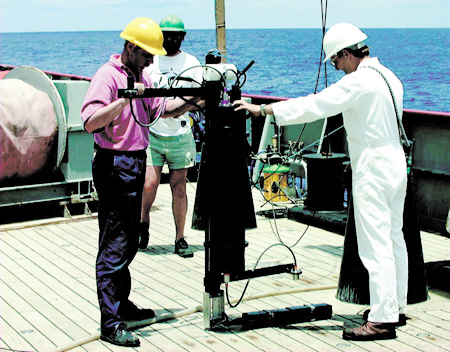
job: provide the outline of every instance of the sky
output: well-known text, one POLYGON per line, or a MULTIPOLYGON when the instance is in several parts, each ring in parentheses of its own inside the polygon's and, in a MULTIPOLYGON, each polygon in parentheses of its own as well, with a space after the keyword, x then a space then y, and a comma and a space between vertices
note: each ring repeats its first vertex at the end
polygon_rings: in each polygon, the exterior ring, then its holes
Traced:
MULTIPOLYGON (((361 28, 450 28, 450 0, 242 0, 225 0, 226 28, 233 29, 262 28, 322 28, 321 8, 327 3, 327 28, 339 22, 349 22, 361 28)), ((211 0, 0 0, 0 33, 13 32, 43 32, 121 30, 136 17, 148 17, 158 22, 167 15, 174 14, 182 18, 187 29, 215 29, 215 1, 211 0)))

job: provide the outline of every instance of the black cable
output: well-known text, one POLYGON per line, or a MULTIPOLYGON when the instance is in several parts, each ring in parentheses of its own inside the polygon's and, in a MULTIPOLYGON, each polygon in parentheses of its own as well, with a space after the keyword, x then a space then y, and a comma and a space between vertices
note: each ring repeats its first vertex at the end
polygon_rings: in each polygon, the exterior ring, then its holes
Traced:
POLYGON ((225 285, 225 289, 227 301, 228 305, 232 308, 235 308, 241 303, 247 289, 251 279, 248 279, 248 280, 245 286, 241 296, 237 303, 234 306, 231 302, 229 296, 228 288, 228 284, 225 285))
POLYGON ((239 88, 237 89, 241 89, 245 83, 247 79, 247 77, 246 73, 251 67, 255 62, 253 59, 244 69, 243 71, 237 73, 236 75, 237 79, 235 83, 235 86, 239 88), (243 75, 244 76, 244 80, 242 84, 239 84, 240 80, 240 79, 243 75))
MULTIPOLYGON (((323 30, 323 38, 324 38, 326 30, 326 24, 327 10, 327 6, 328 0, 326 0, 325 9, 325 13, 323 22, 322 26, 323 30)), ((327 81, 327 67, 325 63, 324 65, 324 69, 325 77, 324 75, 325 83, 325 87, 327 87, 328 86, 327 81)), ((323 39, 322 41, 322 48, 323 46, 323 39)), ((322 50, 323 52, 323 49, 322 50)))
POLYGON ((199 85, 201 88, 202 84, 202 83, 199 82, 192 78, 188 77, 178 77, 177 80, 178 82, 183 81, 195 83, 199 85))
MULTIPOLYGON (((272 215, 273 215, 275 230, 272 225, 269 218, 269 222, 271 226, 275 236, 279 242, 288 247, 288 248, 292 248, 296 246, 306 233, 309 228, 309 224, 304 232, 293 246, 287 246, 283 241, 279 233, 276 221, 275 206, 282 207, 271 200, 275 199, 278 195, 274 196, 268 200, 265 194, 268 190, 257 188, 265 200, 265 203, 261 207, 268 203, 272 204, 272 215)), ((268 179, 278 171, 281 166, 280 164, 276 169, 268 175, 264 177, 262 181, 264 181, 268 179)), ((294 205, 296 202, 285 194, 285 195, 294 205)), ((288 210, 287 206, 281 206, 285 209, 282 210, 288 210)), ((263 170, 266 163, 264 162, 263 165, 263 170)), ((270 166, 270 162, 266 164, 270 166)))
MULTIPOLYGON (((297 261, 295 255, 291 249, 292 248, 290 248, 284 244, 278 243, 277 243, 270 246, 263 251, 257 260, 253 268, 254 271, 262 257, 267 251, 273 247, 281 245, 289 250, 293 258, 295 268, 297 268, 297 261)), ((235 308, 236 307, 241 303, 249 284, 251 280, 251 279, 252 278, 248 279, 240 298, 236 304, 232 305, 229 297, 228 286, 228 282, 225 286, 225 287, 227 302, 231 308, 235 308)))
MULTIPOLYGON (((301 131, 296 141, 293 145, 294 146, 290 147, 288 152, 285 156, 286 162, 286 164, 289 159, 290 158, 295 155, 298 155, 298 153, 294 153, 294 152, 293 148, 297 145, 298 145, 301 138, 304 132, 306 125, 306 123, 304 123, 301 131)), ((302 151, 304 150, 303 148, 302 151)))
MULTIPOLYGON (((322 44, 321 49, 319 66, 317 79, 314 93, 318 92, 317 91, 318 85, 320 78, 321 67, 323 63, 322 59, 324 54, 323 41, 325 35, 326 29, 326 24, 327 10, 328 0, 325 1, 325 10, 324 12, 323 1, 321 0, 322 27, 322 44)), ((308 224, 303 233, 295 243, 291 246, 287 246, 282 240, 277 228, 275 212, 274 203, 269 200, 264 203, 270 202, 272 206, 273 217, 276 231, 275 235, 281 244, 289 248, 295 247, 305 235, 310 226, 308 224)), ((291 148, 286 156, 286 160, 293 156, 301 155, 303 151, 312 146, 317 144, 321 140, 319 140, 297 152, 298 153, 293 153, 293 150, 291 148)), ((306 126, 304 123, 302 130, 299 135, 294 146, 298 144, 306 126)), ((324 139, 328 137, 343 127, 344 126, 340 126, 340 127, 329 133, 322 138, 324 139)), ((325 80, 325 85, 327 88, 327 68, 324 64, 325 80)), ((316 214, 316 211, 313 212, 313 218, 316 214)), ((273 174, 263 179, 265 180, 273 174)), ((275 195, 272 199, 277 197, 275 195)), ((269 222, 272 226, 270 219, 269 222)), ((264 198, 266 198, 263 193, 264 198)))
MULTIPOLYGON (((324 52, 323 43, 323 39, 325 34, 326 28, 327 7, 328 0, 326 0, 325 5, 325 11, 324 13, 323 4, 323 0, 321 0, 321 7, 322 27, 322 43, 320 56, 318 74, 315 87, 314 94, 317 92, 318 84, 319 84, 321 68, 323 63, 322 60, 324 52)), ((325 85, 327 88, 327 74, 326 69, 327 71, 326 65, 324 65, 325 77, 325 85)))
POLYGON ((225 77, 227 75, 225 74, 229 71, 234 73, 236 77, 236 81, 234 85, 237 85, 238 86, 240 76, 238 72, 233 70, 229 68, 230 69, 227 69, 224 73, 225 77))
MULTIPOLYGON (((261 190, 257 187, 259 187, 259 183, 264 180, 261 180, 259 179, 255 182, 254 183, 251 177, 250 178, 250 182, 251 188, 258 188, 256 189, 261 190)), ((261 169, 262 171, 267 163, 265 161, 261 161, 262 165, 261 169)))
MULTIPOLYGON (((169 87, 171 89, 175 81, 179 81, 178 80, 182 74, 183 74, 189 70, 200 67, 202 68, 206 67, 209 69, 215 70, 219 75, 220 76, 220 80, 223 84, 223 87, 226 87, 226 81, 220 71, 215 68, 215 67, 207 65, 196 65, 186 69, 176 76, 172 81, 169 87)), ((199 82, 195 82, 199 84, 199 86, 203 86, 199 82)))
MULTIPOLYGON (((136 116, 135 117, 133 106, 132 104, 133 100, 134 99, 130 98, 130 107, 131 113, 136 123, 142 127, 147 128, 152 126, 160 117, 161 116, 157 116, 153 121, 148 124, 144 124, 140 122, 136 116)), ((165 98, 163 101, 163 104, 165 104, 166 100, 165 98)), ((145 110, 146 110, 144 104, 142 103, 145 110)), ((150 115, 147 110, 147 114, 148 116, 150 115)), ((151 116, 150 117, 151 119, 151 116)))
POLYGON ((244 74, 244 80, 243 82, 239 87, 240 90, 246 82, 247 80, 247 76, 248 75, 244 74))
MULTIPOLYGON (((300 151, 290 155, 295 157, 295 156, 303 154, 302 153, 302 152, 315 145, 319 142, 320 142, 321 139, 318 140, 303 148, 300 151)), ((341 126, 334 130, 329 133, 322 138, 324 139, 330 136, 338 131, 343 128, 344 128, 344 125, 341 125, 341 126)))
POLYGON ((301 131, 298 137, 294 146, 299 144, 300 140, 301 137, 305 129, 306 125, 306 123, 304 123, 301 131))
MULTIPOLYGON (((299 238, 293 245, 289 246, 287 244, 286 245, 282 239, 280 234, 279 233, 276 221, 274 206, 272 209, 274 216, 273 218, 274 220, 275 231, 273 228, 269 218, 269 224, 270 224, 275 236, 279 242, 289 248, 294 248, 300 241, 303 238, 310 226, 309 223, 306 228, 302 234, 299 238)), ((316 212, 314 212, 313 214, 313 218, 315 216, 316 212)), ((274 205, 273 203, 270 204, 274 205)))
POLYGON ((183 97, 179 96, 179 98, 187 103, 188 103, 194 106, 200 111, 204 114, 206 115, 206 111, 196 103, 183 97))
MULTIPOLYGON (((325 1, 325 10, 324 12, 323 4, 323 0, 321 0, 321 6, 322 28, 322 42, 320 56, 318 72, 315 88, 314 93, 315 95, 317 92, 318 86, 320 78, 321 69, 323 62, 324 49, 323 46, 323 40, 325 35, 326 29, 327 6, 328 0, 325 1)), ((301 132, 300 133, 295 145, 299 145, 298 144, 306 126, 306 124, 304 124, 301 132)), ((325 81, 325 87, 327 87, 327 69, 326 65, 324 65, 325 81)), ((288 158, 294 154, 288 154, 287 157, 288 158)), ((302 149, 302 151, 304 150, 306 149, 302 149)), ((312 144, 315 145, 316 143, 312 144)))
MULTIPOLYGON (((309 228, 311 226, 308 224, 302 235, 301 235, 297 241, 297 242, 294 243, 294 245, 288 247, 290 248, 294 248, 300 241, 304 236, 309 228)), ((315 210, 313 213, 313 217, 315 216, 316 212, 315 210)))
MULTIPOLYGON (((279 206, 282 207, 280 205, 273 202, 272 200, 279 196, 277 195, 273 196, 272 198, 268 199, 264 193, 269 192, 264 189, 262 190, 258 188, 256 189, 258 189, 265 200, 265 203, 260 206, 262 207, 268 203, 272 205, 272 214, 273 216, 275 229, 273 229, 272 224, 269 219, 269 222, 271 226, 275 236, 280 243, 287 246, 283 241, 279 233, 276 221, 275 206, 279 206)), ((264 177, 263 180, 264 181, 268 179, 278 171, 281 166, 280 164, 276 169, 276 170, 272 172, 267 176, 264 177)), ((309 227, 309 224, 308 226, 302 235, 299 239, 294 245, 290 247, 289 246, 287 247, 291 248, 297 245, 300 240, 305 234, 309 227)), ((286 197, 294 204, 296 204, 292 199, 285 194, 286 197)), ((288 210, 287 206, 283 206, 284 210, 288 210)), ((270 163, 267 164, 270 165, 270 163)))
MULTIPOLYGON (((190 81, 196 83, 201 87, 202 83, 198 82, 195 80, 191 78, 181 77, 181 75, 189 70, 200 67, 204 68, 204 65, 197 65, 188 68, 184 70, 173 79, 170 84, 169 89, 173 88, 174 82, 177 82, 183 80, 190 81)), ((160 116, 156 117, 151 123, 147 124, 141 123, 137 118, 134 113, 134 111, 132 103, 133 99, 131 97, 130 100, 130 108, 132 115, 134 119, 140 126, 145 128, 150 127, 160 118, 160 116)), ((205 113, 204 109, 194 102, 192 102, 188 100, 183 97, 178 97, 180 98, 184 101, 191 104, 196 107, 204 113, 205 113)), ((216 70, 219 74, 221 76, 221 80, 224 81, 223 77, 218 70, 212 67, 209 68, 216 70)), ((165 104, 166 100, 166 98, 164 98, 164 103, 162 104, 165 104)), ((151 115, 148 112, 147 115, 151 115)), ((225 83, 226 85, 226 80, 225 83)))

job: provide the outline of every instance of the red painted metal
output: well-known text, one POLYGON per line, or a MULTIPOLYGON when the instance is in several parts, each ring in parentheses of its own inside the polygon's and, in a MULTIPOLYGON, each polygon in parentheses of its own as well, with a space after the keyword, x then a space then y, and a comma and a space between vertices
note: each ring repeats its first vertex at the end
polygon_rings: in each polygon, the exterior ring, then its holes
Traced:
MULTIPOLYGON (((76 75, 66 74, 50 71, 41 70, 45 73, 52 76, 53 78, 54 79, 59 77, 63 77, 68 78, 75 80, 83 80, 90 81, 91 77, 80 76, 76 75)), ((19 66, 15 66, 9 65, 4 64, 0 64, 0 79, 1 79, 11 70, 19 66), (7 72, 4 75, 3 72, 7 72)))

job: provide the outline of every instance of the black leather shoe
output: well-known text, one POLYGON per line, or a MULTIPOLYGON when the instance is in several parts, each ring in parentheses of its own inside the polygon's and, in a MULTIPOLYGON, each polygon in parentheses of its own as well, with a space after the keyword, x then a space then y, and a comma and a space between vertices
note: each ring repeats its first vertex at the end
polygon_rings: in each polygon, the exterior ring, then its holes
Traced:
POLYGON ((137 307, 133 302, 129 301, 128 302, 128 303, 123 305, 120 311, 120 316, 123 320, 128 321, 139 321, 151 319, 155 317, 156 316, 155 312, 151 309, 142 309, 137 307))
POLYGON ((366 322, 366 323, 357 328, 349 329, 345 329, 343 333, 343 339, 347 340, 360 341, 369 341, 382 340, 395 339, 396 337, 395 325, 392 323, 378 323, 366 322))
POLYGON ((185 237, 181 237, 175 244, 175 254, 179 255, 181 257, 185 258, 189 258, 194 256, 193 251, 190 249, 185 237))
POLYGON ((139 249, 146 249, 148 245, 149 241, 150 234, 149 233, 149 223, 143 222, 142 221, 139 225, 139 238, 140 236, 139 243, 139 249))
MULTIPOLYGON (((395 326, 405 326, 406 324, 406 320, 409 319, 404 313, 400 313, 399 316, 399 321, 395 323, 394 322, 395 326)), ((369 309, 365 311, 364 311, 363 315, 363 319, 367 321, 368 320, 368 316, 370 312, 370 309, 369 309)))
POLYGON ((100 339, 115 345, 126 347, 135 347, 140 346, 140 342, 138 338, 131 333, 132 332, 127 331, 127 327, 125 323, 120 323, 109 332, 101 331, 100 339))

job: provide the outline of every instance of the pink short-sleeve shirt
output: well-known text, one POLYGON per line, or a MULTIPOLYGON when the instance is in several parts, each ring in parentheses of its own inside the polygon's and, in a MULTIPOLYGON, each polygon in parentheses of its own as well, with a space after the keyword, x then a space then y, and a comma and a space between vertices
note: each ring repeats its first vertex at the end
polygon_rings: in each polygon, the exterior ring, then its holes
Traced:
MULTIPOLYGON (((81 112, 81 117, 84 123, 99 109, 109 104, 118 99, 118 89, 127 88, 127 80, 128 74, 125 67, 119 60, 120 54, 111 55, 110 61, 102 66, 93 77, 86 95, 81 112)), ((128 104, 119 115, 107 126, 102 130, 94 132, 94 139, 96 144, 105 149, 111 149, 123 151, 131 151, 144 150, 149 144, 149 136, 148 128, 140 126, 134 119, 128 104)), ((151 113, 156 114, 163 113, 164 105, 164 98, 141 98, 132 100, 134 114, 142 124, 149 124, 151 113)), ((153 83, 147 73, 143 72, 142 82, 147 87, 154 87, 153 83)))

